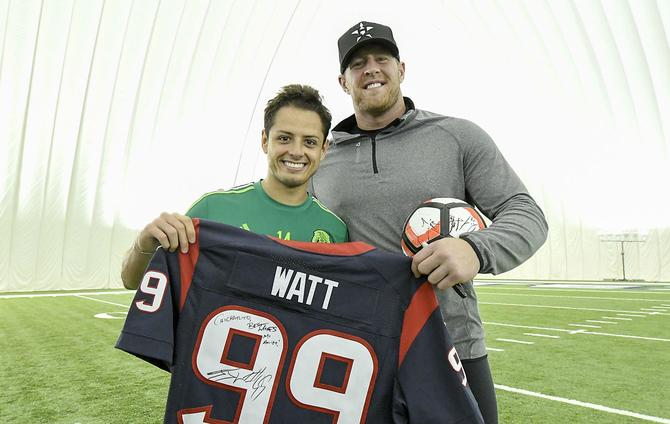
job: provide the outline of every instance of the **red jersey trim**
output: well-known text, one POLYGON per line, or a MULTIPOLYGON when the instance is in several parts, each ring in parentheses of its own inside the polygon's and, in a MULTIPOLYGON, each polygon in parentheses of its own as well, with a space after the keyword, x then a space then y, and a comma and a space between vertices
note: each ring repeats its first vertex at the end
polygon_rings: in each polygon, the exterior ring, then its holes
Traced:
POLYGON ((189 246, 189 249, 187 253, 179 253, 180 278, 181 284, 181 288, 179 306, 180 311, 182 310, 185 303, 188 292, 191 286, 194 271, 199 255, 199 226, 200 220, 194 217, 193 222, 196 235, 195 242, 189 246))
POLYGON ((213 424, 230 424, 229 422, 221 420, 211 418, 211 412, 214 405, 208 405, 203 407, 183 409, 177 411, 177 416, 179 424, 184 424, 183 416, 186 415, 196 414, 204 412, 204 416, 202 419, 202 423, 213 424))
POLYGON ((286 240, 273 237, 269 237, 273 240, 287 246, 298 250, 315 253, 337 256, 353 256, 365 253, 375 249, 374 247, 362 242, 330 243, 321 243, 286 240))
POLYGON ((416 291, 413 296, 409 306, 405 312, 403 321, 403 325, 400 340, 398 368, 402 365, 406 354, 410 347, 432 313, 439 306, 432 285, 425 281, 416 291))

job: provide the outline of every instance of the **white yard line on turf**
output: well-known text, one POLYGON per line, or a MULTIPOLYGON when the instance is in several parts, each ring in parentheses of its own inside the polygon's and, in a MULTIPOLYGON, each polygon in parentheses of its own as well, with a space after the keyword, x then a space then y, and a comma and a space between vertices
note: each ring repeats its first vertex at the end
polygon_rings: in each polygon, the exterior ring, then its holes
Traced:
POLYGON ((616 284, 611 282, 602 282, 590 284, 583 282, 574 282, 567 285, 557 281, 553 282, 559 284, 553 284, 546 282, 528 282, 516 284, 496 283, 485 283, 481 280, 474 280, 475 286, 480 286, 490 288, 512 290, 531 290, 535 289, 551 291, 573 291, 594 292, 598 291, 619 292, 627 292, 636 291, 641 289, 654 288, 659 289, 663 288, 670 289, 670 285, 666 284, 652 283, 634 282, 616 284))
POLYGON ((126 308, 127 310, 128 306, 127 304, 121 304, 107 301, 99 299, 89 297, 82 295, 77 296, 77 297, 90 300, 99 302, 113 305, 125 308, 126 308))
POLYGON ((503 352, 504 352, 504 349, 488 347, 486 347, 487 352, 488 351, 503 352))
POLYGON ((670 339, 629 335, 595 332, 584 329, 573 330, 538 326, 528 326, 524 325, 490 322, 484 321, 484 325, 492 325, 508 327, 550 331, 554 331, 563 332, 571 334, 577 334, 596 335, 614 337, 637 339, 655 341, 670 342, 670 339))
POLYGON ((587 331, 582 334, 599 335, 613 337, 626 338, 646 340, 653 341, 657 341, 670 342, 670 339, 658 338, 629 335, 615 334, 611 333, 593 332, 587 331))
MULTIPOLYGON (((492 305, 523 307, 541 308, 556 309, 577 310, 588 311, 605 312, 624 313, 633 314, 638 313, 634 316, 646 316, 644 315, 639 315, 642 313, 638 311, 618 310, 607 309, 591 308, 575 307, 557 306, 541 305, 521 304, 509 303, 493 302, 489 302, 479 301, 479 304, 492 305)), ((650 312, 650 315, 655 314, 650 312)))
POLYGON ((584 324, 578 324, 570 323, 569 326, 579 327, 590 328, 603 328, 600 326, 584 324))
MULTIPOLYGON (((594 299, 636 301, 650 302, 667 301, 667 299, 632 298, 618 297, 583 296, 579 296, 542 294, 516 293, 506 293, 500 292, 500 290, 493 287, 484 287, 485 290, 477 289, 477 294, 488 294, 498 296, 513 296, 517 297, 521 296, 536 297, 548 297, 552 298, 556 297, 561 298, 588 299, 594 299), (493 293, 494 289, 496 293, 493 293)), ((660 293, 644 291, 644 294, 663 295, 667 293, 660 293)), ((526 291, 535 291, 533 292, 548 290, 550 289, 529 289, 526 291)), ((603 292, 603 290, 594 290, 591 292, 603 292)), ((631 294, 629 291, 622 291, 621 293, 631 294)), ((613 291, 606 291, 609 295, 613 291)), ((577 291, 583 291, 582 289, 577 291)))
POLYGON ((614 317, 603 316, 602 318, 606 319, 619 320, 632 321, 632 318, 614 317))
POLYGON ((534 333, 522 333, 525 335, 537 337, 551 338, 556 339, 560 338, 560 336, 551 335, 534 333))
POLYGON ((580 401, 551 395, 547 395, 537 392, 533 392, 528 390, 515 388, 499 384, 494 384, 496 389, 524 395, 565 403, 573 405, 601 411, 619 415, 632 417, 648 421, 666 424, 670 424, 670 419, 646 415, 630 411, 613 408, 588 402, 580 401))
POLYGON ((586 320, 584 321, 593 323, 608 324, 619 324, 616 322, 609 321, 593 320, 586 320))
POLYGON ((646 315, 634 314, 623 313, 619 313, 616 315, 627 317, 646 317, 646 315))
POLYGON ((0 299, 21 298, 53 297, 66 297, 70 296, 91 295, 123 294, 134 294, 134 291, 126 290, 122 290, 120 291, 115 291, 93 292, 83 292, 61 293, 48 293, 26 294, 22 294, 0 295, 0 299))
POLYGON ((534 342, 523 341, 519 340, 503 338, 496 338, 496 341, 501 341, 506 342, 523 344, 530 345, 534 344, 534 342))

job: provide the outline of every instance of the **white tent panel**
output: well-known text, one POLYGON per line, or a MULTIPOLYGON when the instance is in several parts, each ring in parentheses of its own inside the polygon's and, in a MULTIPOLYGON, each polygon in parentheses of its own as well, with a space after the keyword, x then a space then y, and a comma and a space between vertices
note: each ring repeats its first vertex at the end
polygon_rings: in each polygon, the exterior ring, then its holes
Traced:
POLYGON ((337 37, 360 19, 391 25, 408 70, 401 90, 420 108, 469 119, 483 127, 494 139, 546 213, 551 230, 547 242, 531 260, 501 278, 595 280, 622 278, 621 243, 600 241, 600 233, 646 234, 646 242, 624 242, 626 278, 670 281, 670 165, 670 1, 508 0, 388 2, 305 0, 114 0, 0 0, 0 290, 120 287, 120 260, 138 230, 162 211, 185 211, 202 193, 264 177, 266 162, 260 147, 263 107, 282 85, 299 82, 319 88, 337 121, 351 114, 350 99, 337 86, 337 37))

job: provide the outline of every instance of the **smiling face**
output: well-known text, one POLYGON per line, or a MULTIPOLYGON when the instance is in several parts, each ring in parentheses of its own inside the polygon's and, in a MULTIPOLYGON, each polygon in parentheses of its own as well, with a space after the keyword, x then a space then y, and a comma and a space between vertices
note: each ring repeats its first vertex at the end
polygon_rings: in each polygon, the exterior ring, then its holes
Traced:
POLYGON ((404 104, 400 89, 400 85, 404 78, 405 64, 397 60, 388 50, 381 46, 372 44, 361 48, 352 55, 344 74, 339 77, 340 84, 344 91, 351 96, 356 113, 367 114, 371 116, 381 116, 400 105, 404 104))
POLYGON ((262 147, 267 156, 268 164, 268 172, 265 182, 272 193, 277 194, 298 190, 306 192, 308 181, 316 171, 325 154, 327 147, 325 143, 324 130, 321 119, 316 112, 298 108, 293 106, 286 106, 279 109, 276 114, 271 128, 263 130, 262 141, 262 147))

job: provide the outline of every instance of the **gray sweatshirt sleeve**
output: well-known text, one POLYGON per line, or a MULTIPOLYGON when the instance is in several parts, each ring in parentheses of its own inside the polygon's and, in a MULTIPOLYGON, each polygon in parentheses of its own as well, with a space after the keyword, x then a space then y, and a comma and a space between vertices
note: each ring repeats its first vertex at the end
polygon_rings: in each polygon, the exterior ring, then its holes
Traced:
POLYGON ((479 208, 493 222, 489 227, 478 232, 465 234, 461 237, 473 247, 480 261, 480 273, 497 274, 508 271, 519 265, 529 258, 540 248, 547 238, 548 226, 543 213, 520 179, 505 159, 491 138, 480 128, 472 122, 459 120, 461 124, 448 129, 461 145, 466 195, 466 200, 479 208))

